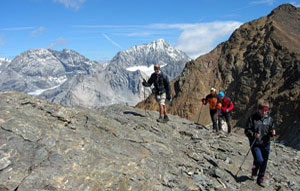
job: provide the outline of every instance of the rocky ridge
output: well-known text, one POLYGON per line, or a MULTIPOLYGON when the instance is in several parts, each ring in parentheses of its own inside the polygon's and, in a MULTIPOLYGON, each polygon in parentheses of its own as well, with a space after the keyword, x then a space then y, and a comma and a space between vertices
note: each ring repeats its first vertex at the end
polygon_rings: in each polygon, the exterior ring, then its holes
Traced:
MULTIPOLYGON (((21 93, 11 92, 0 93, 0 190, 5 191, 12 190, 17 191, 40 190, 65 191, 84 190, 88 191, 109 190, 201 190, 263 190, 249 177, 253 157, 249 155, 237 178, 235 175, 249 147, 246 138, 234 133, 230 136, 216 135, 211 131, 211 127, 198 125, 191 121, 170 115, 171 122, 166 124, 156 123, 158 112, 150 112, 136 108, 119 105, 106 106, 95 110, 80 108, 69 108, 21 93)), ((266 176, 267 190, 299 190, 300 180, 300 151, 277 144, 272 144, 271 153, 266 176)))
MULTIPOLYGON (((171 113, 196 121, 197 121, 201 112, 200 123, 208 125, 211 121, 207 105, 201 110, 201 98, 205 97, 209 93, 210 87, 216 87, 218 91, 224 91, 233 101, 235 106, 233 113, 234 124, 239 127, 243 127, 248 116, 257 109, 257 101, 260 99, 268 99, 271 103, 271 116, 275 119, 281 140, 284 140, 287 144, 300 150, 300 116, 299 118, 300 107, 300 9, 288 4, 284 4, 275 9, 268 15, 244 24, 234 31, 229 40, 220 44, 213 50, 209 53, 187 63, 182 75, 175 79, 172 84, 173 90, 173 102, 170 108, 171 113)), ((141 103, 139 107, 151 109, 158 109, 152 96, 145 103, 141 103)))

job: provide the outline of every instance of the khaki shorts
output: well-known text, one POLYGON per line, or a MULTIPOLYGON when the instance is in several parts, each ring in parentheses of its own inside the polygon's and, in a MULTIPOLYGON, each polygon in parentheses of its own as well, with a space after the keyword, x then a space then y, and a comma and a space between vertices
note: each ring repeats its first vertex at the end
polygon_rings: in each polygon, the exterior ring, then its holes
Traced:
POLYGON ((160 104, 165 105, 166 97, 166 93, 164 93, 160 95, 156 95, 156 101, 160 104))

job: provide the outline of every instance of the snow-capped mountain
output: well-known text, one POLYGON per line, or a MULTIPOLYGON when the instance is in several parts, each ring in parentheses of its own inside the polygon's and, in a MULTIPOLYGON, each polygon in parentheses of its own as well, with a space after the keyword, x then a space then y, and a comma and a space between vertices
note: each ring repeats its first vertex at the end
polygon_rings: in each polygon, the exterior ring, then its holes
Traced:
POLYGON ((119 103, 129 105, 135 105, 149 95, 151 89, 142 87, 141 83, 143 78, 146 80, 153 71, 153 65, 157 63, 161 64, 163 70, 171 79, 180 74, 185 64, 189 59, 186 54, 173 48, 163 40, 160 39, 149 44, 135 46, 128 50, 119 52, 110 62, 102 65, 95 61, 91 61, 74 51, 70 50, 56 51, 48 49, 34 49, 22 53, 12 60, 8 67, 0 74, 0 91, 13 90, 25 92, 34 95, 47 98, 53 102, 68 106, 78 106, 96 108, 101 106, 119 103))
POLYGON ((151 93, 149 88, 144 88, 141 84, 143 78, 146 80, 153 71, 153 65, 156 63, 160 63, 163 67, 164 72, 172 79, 173 78, 180 74, 185 64, 189 59, 186 54, 173 48, 167 43, 161 39, 148 44, 136 46, 128 50, 119 52, 109 63, 105 65, 105 69, 94 75, 84 75, 75 77, 58 88, 48 91, 41 95, 49 99, 54 102, 69 106, 76 105, 95 108, 101 106, 119 103, 129 105, 135 105, 151 93), (145 73, 147 69, 151 72, 145 73))
POLYGON ((96 62, 91 61, 76 52, 69 50, 64 50, 60 52, 48 49, 32 49, 22 53, 14 58, 6 68, 1 72, 0 79, 0 91, 13 90, 25 92, 31 94, 37 95, 49 89, 53 89, 59 86, 71 77, 75 75, 84 75, 89 74, 95 72, 100 69, 99 64, 96 62))
POLYGON ((145 72, 148 76, 153 72, 153 68, 154 64, 159 63, 162 67, 162 71, 168 75, 170 79, 172 79, 179 75, 182 71, 184 67, 186 62, 190 59, 185 53, 179 50, 174 48, 170 45, 163 39, 159 39, 149 44, 137 45, 128 50, 120 51, 111 61, 112 64, 118 65, 125 68, 129 71, 134 71, 139 70, 145 72))

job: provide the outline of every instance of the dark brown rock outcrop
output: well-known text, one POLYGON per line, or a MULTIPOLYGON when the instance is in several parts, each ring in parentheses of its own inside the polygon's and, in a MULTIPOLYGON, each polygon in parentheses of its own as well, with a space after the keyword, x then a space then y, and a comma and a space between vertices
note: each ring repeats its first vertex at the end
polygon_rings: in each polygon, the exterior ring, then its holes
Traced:
MULTIPOLYGON (((201 107, 201 98, 208 94, 210 87, 214 86, 219 90, 224 91, 233 101, 235 105, 233 113, 233 119, 237 126, 243 127, 246 119, 257 107, 257 101, 262 98, 267 99, 272 103, 271 114, 276 121, 280 138, 290 145, 300 149, 299 143, 300 139, 300 78, 300 9, 288 4, 284 4, 273 10, 269 15, 244 24, 233 33, 227 42, 222 43, 209 53, 187 63, 182 75, 173 81, 172 86, 174 93, 174 97, 173 104, 170 108, 171 113, 196 121, 201 107)), ((200 123, 205 124, 210 122, 207 105, 201 113, 200 123)), ((153 109, 156 104, 149 99, 145 103, 141 103, 137 106, 153 109)))

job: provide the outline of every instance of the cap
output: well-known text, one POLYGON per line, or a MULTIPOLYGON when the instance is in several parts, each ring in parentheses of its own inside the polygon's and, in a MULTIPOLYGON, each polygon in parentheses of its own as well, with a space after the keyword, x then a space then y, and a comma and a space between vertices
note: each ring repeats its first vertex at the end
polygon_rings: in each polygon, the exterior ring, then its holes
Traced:
POLYGON ((216 92, 216 89, 213 87, 209 90, 214 91, 216 92))
POLYGON ((160 66, 158 65, 154 65, 154 70, 160 70, 160 66))
POLYGON ((225 93, 224 95, 224 92, 220 91, 219 94, 219 96, 224 97, 225 93))

